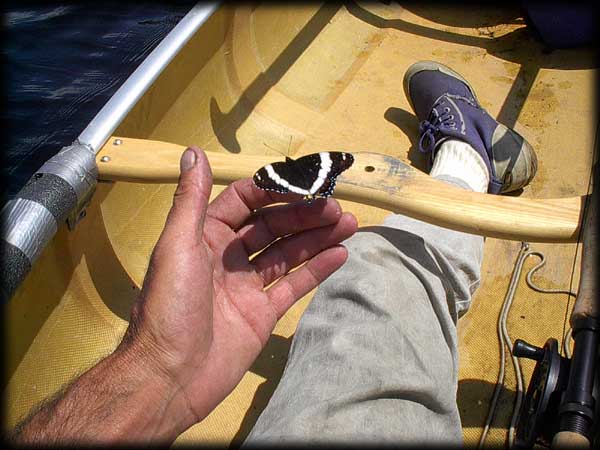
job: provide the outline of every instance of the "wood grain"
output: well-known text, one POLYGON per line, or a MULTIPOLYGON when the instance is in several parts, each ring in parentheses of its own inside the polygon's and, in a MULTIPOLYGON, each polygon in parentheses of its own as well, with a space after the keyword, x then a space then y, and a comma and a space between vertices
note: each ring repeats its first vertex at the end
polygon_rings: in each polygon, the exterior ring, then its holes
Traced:
MULTIPOLYGON (((585 197, 581 196, 550 199, 535 199, 477 193, 456 187, 432 178, 401 161, 382 154, 365 152, 354 152, 355 164, 339 177, 334 197, 375 206, 441 226, 465 232, 492 237, 533 242, 577 242, 585 197)), ((186 147, 166 142, 128 138, 112 137, 97 155, 99 179, 106 180, 145 183, 176 183, 179 175, 179 157, 186 147)), ((216 184, 228 184, 236 180, 252 176, 254 172, 264 165, 284 158, 282 157, 207 152, 216 184)))

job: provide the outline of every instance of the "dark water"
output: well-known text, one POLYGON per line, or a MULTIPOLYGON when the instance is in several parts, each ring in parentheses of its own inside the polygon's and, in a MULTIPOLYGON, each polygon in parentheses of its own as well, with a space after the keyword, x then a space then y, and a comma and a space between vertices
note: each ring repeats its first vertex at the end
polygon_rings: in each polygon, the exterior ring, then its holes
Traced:
POLYGON ((28 4, 16 3, 3 6, 2 60, 4 99, 2 107, 2 124, 4 130, 2 172, 2 204, 16 193, 38 168, 64 146, 73 142, 84 128, 130 74, 193 6, 195 1, 159 2, 103 1, 98 3, 77 2, 28 4))

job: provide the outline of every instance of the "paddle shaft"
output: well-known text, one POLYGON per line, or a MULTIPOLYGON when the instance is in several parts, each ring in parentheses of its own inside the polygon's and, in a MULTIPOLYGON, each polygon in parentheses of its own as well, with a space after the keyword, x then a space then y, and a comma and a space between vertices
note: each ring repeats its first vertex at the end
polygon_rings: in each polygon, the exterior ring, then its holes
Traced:
MULTIPOLYGON (((576 242, 578 234, 583 197, 576 197, 552 199, 532 199, 484 194, 462 189, 437 180, 390 156, 366 152, 354 152, 355 161, 352 167, 343 173, 338 179, 334 197, 378 207, 441 226, 465 232, 492 237, 533 242, 576 242)), ((179 175, 179 157, 186 147, 170 143, 129 138, 112 137, 96 156, 100 180, 106 180, 145 183, 175 183, 179 175)), ((226 184, 242 178, 251 177, 260 167, 283 158, 271 156, 207 152, 215 183, 226 184)))

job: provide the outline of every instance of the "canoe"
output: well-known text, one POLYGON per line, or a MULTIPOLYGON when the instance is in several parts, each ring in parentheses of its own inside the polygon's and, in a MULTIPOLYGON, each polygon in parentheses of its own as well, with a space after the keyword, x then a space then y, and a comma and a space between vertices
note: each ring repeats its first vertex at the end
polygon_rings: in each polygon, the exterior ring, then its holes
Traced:
MULTIPOLYGON (((466 445, 479 442, 501 364, 497 322, 522 241, 545 256, 546 264, 534 277, 544 288, 577 289, 582 248, 580 233, 591 173, 594 138, 594 54, 589 48, 547 51, 528 29, 520 11, 512 6, 471 8, 466 5, 408 5, 348 2, 343 5, 331 4, 236 6, 201 5, 194 8, 143 63, 63 155, 83 160, 85 186, 75 193, 67 216, 31 246, 31 267, 26 267, 5 307, 6 363, 4 378, 7 426, 12 426, 34 406, 115 348, 127 326, 131 304, 139 293, 151 251, 163 227, 178 176, 178 157, 187 145, 197 145, 207 151, 216 181, 213 197, 233 180, 249 176, 265 163, 324 150, 342 150, 356 154, 356 164, 340 178, 334 196, 359 219, 359 226, 377 225, 392 211, 444 226, 486 236, 482 279, 469 312, 459 321, 460 363, 458 402, 466 445), (484 108, 524 136, 535 147, 540 165, 534 181, 520 192, 505 197, 471 193, 442 185, 425 174, 425 156, 418 152, 418 123, 400 86, 407 67, 419 60, 437 60, 462 74, 471 82, 484 108)), ((313 293, 300 300, 280 321, 262 354, 231 395, 207 418, 178 437, 177 443, 239 444, 246 437, 275 388, 283 370, 296 325, 313 293)), ((507 324, 511 336, 541 346, 551 336, 562 342, 573 300, 569 295, 540 293, 529 288, 521 277, 507 324)), ((485 442, 493 446, 506 441, 517 383, 507 358, 506 381, 485 442)), ((51 160, 45 166, 46 173, 77 173, 51 160)), ((525 382, 532 376, 534 361, 521 360, 525 382)), ((523 269, 529 270, 537 261, 529 257, 523 269)))

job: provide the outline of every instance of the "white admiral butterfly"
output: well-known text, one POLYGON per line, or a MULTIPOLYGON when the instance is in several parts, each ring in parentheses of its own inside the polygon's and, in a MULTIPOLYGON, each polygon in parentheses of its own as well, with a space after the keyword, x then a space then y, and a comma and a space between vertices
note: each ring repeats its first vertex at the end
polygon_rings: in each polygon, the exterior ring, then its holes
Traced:
POLYGON ((296 160, 286 157, 286 162, 277 162, 267 165, 256 172, 253 177, 254 184, 261 189, 281 193, 295 193, 303 195, 309 202, 316 197, 328 197, 332 195, 334 189, 337 176, 353 164, 354 158, 352 154, 343 152, 321 152, 300 157, 296 160))

